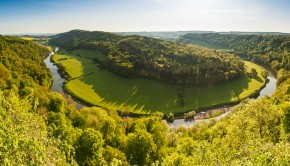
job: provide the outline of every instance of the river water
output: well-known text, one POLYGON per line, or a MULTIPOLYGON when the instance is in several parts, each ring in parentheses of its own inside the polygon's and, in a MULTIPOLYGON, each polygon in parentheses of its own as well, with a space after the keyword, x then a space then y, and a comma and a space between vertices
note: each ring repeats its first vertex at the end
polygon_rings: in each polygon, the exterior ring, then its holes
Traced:
MULTIPOLYGON (((50 70, 53 76, 53 84, 51 88, 51 91, 60 93, 69 101, 75 104, 78 109, 80 109, 86 106, 86 105, 69 98, 67 94, 64 92, 63 85, 65 80, 61 77, 58 71, 58 67, 56 65, 55 66, 51 60, 51 56, 55 54, 52 51, 50 54, 44 61, 46 65, 50 70)), ((269 81, 266 85, 260 92, 260 95, 255 99, 258 99, 262 97, 267 95, 270 96, 275 92, 276 88, 276 81, 277 81, 274 75, 271 71, 266 68, 265 68, 268 72, 268 76, 266 77, 270 80, 269 81)), ((183 119, 175 119, 173 123, 167 123, 170 128, 177 128, 181 126, 188 127, 198 123, 209 121, 209 119, 197 120, 186 121, 183 119)), ((226 108, 216 108, 219 109, 230 109, 225 112, 219 116, 212 118, 211 119, 219 119, 230 113, 233 108, 234 107, 230 107, 226 108)), ((60 48, 56 47, 55 51, 56 53, 59 49, 60 48)), ((210 111, 212 110, 207 110, 210 111)))
MULTIPOLYGON (((216 119, 216 120, 220 119, 229 113, 235 108, 233 107, 228 107, 229 110, 227 110, 227 112, 220 115, 216 117, 209 119, 195 120, 187 121, 183 119, 175 119, 173 123, 167 123, 170 128, 177 128, 182 126, 187 128, 188 127, 192 126, 192 125, 204 122, 206 122, 212 119, 216 119)), ((265 68, 264 69, 268 71, 268 75, 267 78, 269 81, 266 85, 260 92, 259 96, 256 99, 256 100, 259 99, 264 96, 270 96, 275 92, 276 88, 276 82, 277 80, 274 75, 269 69, 265 68)), ((214 110, 228 109, 227 108, 218 108, 214 110)), ((209 109, 208 111, 210 111, 209 109)))
POLYGON ((276 88, 276 84, 277 80, 272 72, 265 68, 268 72, 268 76, 267 77, 269 81, 266 85, 265 88, 264 88, 260 91, 260 95, 256 98, 258 99, 262 97, 267 95, 270 96, 275 92, 276 88))
POLYGON ((63 95, 67 100, 75 105, 76 105, 77 108, 80 109, 84 107, 85 107, 85 105, 72 99, 65 93, 63 88, 64 82, 65 81, 61 76, 58 71, 58 67, 51 61, 51 56, 53 56, 59 49, 60 48, 56 47, 54 52, 51 52, 48 57, 43 61, 50 70, 53 76, 53 83, 51 89, 52 92, 57 92, 63 95))

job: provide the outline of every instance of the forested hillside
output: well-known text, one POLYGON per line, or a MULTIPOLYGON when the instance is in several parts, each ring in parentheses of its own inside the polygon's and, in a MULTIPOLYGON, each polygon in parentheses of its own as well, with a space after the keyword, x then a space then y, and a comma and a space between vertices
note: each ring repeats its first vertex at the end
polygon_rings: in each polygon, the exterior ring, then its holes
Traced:
POLYGON ((186 85, 209 84, 229 80, 240 76, 244 69, 244 65, 237 56, 221 51, 212 50, 194 46, 182 45, 142 36, 119 36, 115 34, 103 32, 93 32, 77 30, 57 35, 51 39, 51 43, 67 50, 72 50, 82 48, 98 50, 102 51, 106 56, 106 61, 100 62, 96 57, 96 63, 101 63, 101 66, 119 75, 131 78, 141 76, 161 81, 178 84, 186 85))
POLYGON ((1 119, 0 130, 0 165, 17 165, 21 164, 28 165, 48 165, 52 163, 59 164, 65 164, 62 162, 66 162, 64 153, 59 149, 61 144, 58 140, 50 137, 47 133, 48 129, 45 120, 45 115, 47 112, 48 105, 52 104, 53 100, 48 92, 51 84, 52 79, 50 71, 45 66, 43 62, 44 58, 48 55, 49 51, 45 47, 37 45, 29 41, 22 40, 14 37, 10 37, 0 36, 0 115, 1 119))
MULTIPOLYGON (((49 73, 42 61, 47 51, 42 47, 27 41, 9 37, 1 37, 1 59, 9 58, 0 64, 5 71, 1 76, 1 81, 8 85, 12 82, 22 82, 27 77, 34 86, 28 86, 33 92, 43 90, 43 95, 39 97, 35 94, 31 93, 24 95, 20 92, 22 87, 15 84, 15 88, 7 86, 1 88, 0 97, 0 165, 161 165, 165 166, 178 165, 186 166, 191 165, 290 165, 289 136, 290 126, 289 77, 285 77, 285 81, 281 82, 273 97, 266 97, 256 101, 245 101, 230 115, 218 121, 212 121, 194 126, 190 128, 169 129, 159 115, 140 118, 120 117, 115 110, 104 109, 95 107, 78 110, 72 105, 68 104, 60 94, 48 92, 49 84, 44 84, 35 76, 33 67, 21 66, 11 67, 28 61, 43 72, 49 73), (14 55, 13 65, 7 62, 12 62, 10 55, 14 55), (13 51, 19 47, 25 51, 13 51)), ((50 83, 52 77, 48 74, 44 82, 50 83)), ((287 67, 279 70, 288 71, 287 67)))
POLYGON ((23 97, 31 93, 38 96, 42 94, 41 90, 35 90, 40 89, 48 90, 52 81, 51 77, 51 73, 46 68, 43 62, 44 58, 48 55, 49 51, 45 47, 37 45, 31 42, 12 37, 8 37, 0 36, 0 86, 1 90, 12 89, 23 97))
MULTIPOLYGON (((174 130, 170 129, 160 122, 160 118, 155 117, 134 119, 128 118, 123 119, 124 124, 122 127, 125 135, 119 136, 127 138, 124 145, 109 144, 110 146, 118 149, 120 153, 127 157, 125 160, 131 164, 145 165, 149 165, 154 163, 158 165, 227 165, 290 165, 289 142, 289 127, 290 122, 289 113, 289 77, 284 76, 274 96, 270 98, 266 97, 257 101, 245 101, 229 116, 219 121, 212 121, 208 123, 196 125, 189 129, 181 128, 174 130)), ((270 63, 275 60, 270 58, 266 48, 261 50, 265 53, 258 56, 268 58, 270 63)), ((280 78, 283 73, 288 71, 287 67, 282 66, 277 76, 280 78)), ((234 42, 232 40, 231 45, 244 45, 238 41, 234 42)), ((258 43, 252 43, 251 48, 259 48, 258 43)), ((277 53, 277 59, 281 59, 281 54, 277 53)), ((102 157, 106 158, 105 153, 102 153, 102 157)), ((117 161, 123 161, 120 157, 117 161)), ((89 117, 87 113, 84 117, 89 117)), ((101 129, 102 134, 106 135, 101 129)))
POLYGON ((283 81, 285 78, 287 71, 290 70, 290 36, 286 35, 247 35, 221 34, 214 33, 210 34, 187 34, 179 38, 178 41, 184 43, 201 42, 206 43, 223 48, 232 50, 236 54, 243 56, 255 62, 271 67, 274 71, 278 72, 279 71, 281 75, 279 75, 278 80, 279 83, 283 81))

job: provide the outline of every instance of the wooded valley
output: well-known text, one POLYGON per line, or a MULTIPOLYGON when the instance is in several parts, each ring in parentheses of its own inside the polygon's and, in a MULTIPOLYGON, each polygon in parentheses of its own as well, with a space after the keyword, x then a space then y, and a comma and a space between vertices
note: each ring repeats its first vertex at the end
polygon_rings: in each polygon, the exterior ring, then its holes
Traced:
POLYGON ((143 36, 121 36, 105 32, 92 32, 77 30, 57 35, 52 38, 51 43, 65 49, 71 50, 80 49, 93 49, 102 51, 107 57, 104 63, 100 64, 107 69, 122 76, 131 78, 141 76, 171 83, 185 85, 201 85, 222 82, 233 79, 240 76, 244 68, 243 62, 236 56, 223 51, 219 51, 193 46, 183 45, 143 36))
MULTIPOLYGON (((170 129, 162 119, 162 114, 154 114, 145 117, 135 118, 119 116, 115 110, 98 107, 90 107, 77 110, 74 105, 64 99, 60 94, 48 91, 53 77, 42 61, 49 53, 46 47, 14 37, 8 37, 0 36, 0 79, 1 83, 0 102, 0 141, 0 165, 147 165, 286 165, 290 164, 289 138, 290 124, 290 82, 288 60, 289 38, 285 36, 242 36, 211 34, 203 35, 202 40, 199 35, 189 34, 182 37, 188 40, 200 40, 209 41, 216 39, 211 44, 221 41, 228 44, 219 45, 228 48, 235 52, 239 52, 251 60, 265 64, 275 70, 279 81, 277 89, 274 95, 253 101, 245 100, 231 113, 220 120, 213 120, 186 128, 170 129)), ((195 68, 200 68, 202 75, 197 83, 196 77, 187 80, 180 74, 173 83, 189 85, 200 83, 201 77, 210 83, 215 82, 221 78, 207 78, 206 73, 213 77, 220 73, 222 80, 226 80, 226 72, 236 71, 227 78, 237 77, 243 68, 243 64, 237 56, 221 51, 211 50, 194 46, 189 46, 166 42, 150 38, 135 36, 123 37, 108 33, 95 33, 72 31, 67 34, 78 33, 90 36, 96 34, 99 41, 92 37, 91 41, 82 41, 82 36, 69 35, 61 38, 57 36, 51 42, 67 49, 84 48, 97 48, 104 51, 108 58, 103 66, 112 72, 119 72, 114 68, 127 69, 131 67, 135 70, 131 76, 130 70, 117 74, 133 77, 141 76, 159 80, 158 71, 170 74, 179 73, 189 76, 191 71, 196 72, 195 68), (171 64, 177 68, 170 68, 171 64), (151 68, 146 68, 147 64, 151 68)), ((161 81, 167 81, 165 76, 161 81)))

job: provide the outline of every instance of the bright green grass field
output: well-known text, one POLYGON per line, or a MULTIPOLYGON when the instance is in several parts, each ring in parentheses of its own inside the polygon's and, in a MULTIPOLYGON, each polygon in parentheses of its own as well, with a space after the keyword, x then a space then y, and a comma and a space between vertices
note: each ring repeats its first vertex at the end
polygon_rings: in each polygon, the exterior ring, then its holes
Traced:
POLYGON ((245 62, 247 69, 256 68, 258 75, 262 80, 260 82, 254 79, 250 79, 245 76, 241 76, 240 78, 224 83, 211 86, 184 88, 185 94, 185 107, 182 108, 178 99, 178 92, 179 86, 175 85, 167 84, 144 78, 137 78, 131 79, 120 77, 105 69, 99 69, 95 62, 91 58, 97 57, 101 60, 105 60, 105 56, 100 52, 84 49, 70 52, 61 51, 61 53, 53 56, 54 61, 65 66, 71 77, 77 79, 71 79, 65 84, 65 88, 74 96, 94 105, 102 106, 113 109, 125 110, 140 113, 146 113, 158 111, 166 113, 170 112, 175 113, 183 112, 186 110, 193 110, 202 107, 208 107, 214 105, 231 102, 246 98, 253 93, 253 91, 260 89, 265 84, 265 80, 261 74, 263 69, 257 65, 250 62, 245 62))
POLYGON ((19 37, 24 40, 29 40, 30 41, 34 39, 35 38, 27 37, 19 37))
POLYGON ((214 49, 218 49, 216 50, 221 49, 227 49, 219 46, 213 45, 207 42, 199 41, 191 41, 190 44, 195 45, 196 45, 207 48, 214 49))

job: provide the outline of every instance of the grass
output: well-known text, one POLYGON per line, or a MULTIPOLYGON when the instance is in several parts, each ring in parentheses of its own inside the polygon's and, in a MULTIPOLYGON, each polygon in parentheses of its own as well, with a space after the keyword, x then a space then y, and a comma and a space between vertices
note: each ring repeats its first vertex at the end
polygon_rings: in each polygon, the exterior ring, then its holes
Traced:
POLYGON ((34 38, 30 37, 20 37, 21 39, 26 40, 32 41, 34 38))
POLYGON ((221 49, 228 49, 220 46, 219 46, 211 44, 207 42, 201 41, 191 41, 189 44, 197 45, 200 46, 212 49, 218 49, 216 50, 221 49))
POLYGON ((106 57, 102 52, 93 50, 83 49, 80 49, 76 50, 72 52, 69 53, 72 53, 80 57, 91 59, 97 58, 101 61, 103 61, 107 58, 106 57))
POLYGON ((63 51, 59 54, 53 56, 54 61, 63 65, 72 78, 65 85, 66 90, 74 96, 88 103, 114 109, 123 110, 139 113, 148 113, 158 111, 169 113, 169 112, 178 113, 191 110, 196 110, 202 107, 208 107, 225 103, 234 102, 246 98, 259 89, 265 84, 265 80, 261 74, 263 69, 257 65, 250 62, 245 62, 246 67, 249 72, 252 67, 256 69, 260 78, 262 78, 262 81, 251 79, 244 75, 234 80, 220 84, 209 86, 184 88, 185 94, 185 106, 181 108, 178 96, 178 90, 180 87, 176 85, 167 84, 144 78, 140 78, 130 79, 121 77, 110 72, 104 69, 99 69, 97 65, 91 58, 96 57, 100 60, 104 60, 105 56, 100 52, 82 49, 68 53, 63 51))

